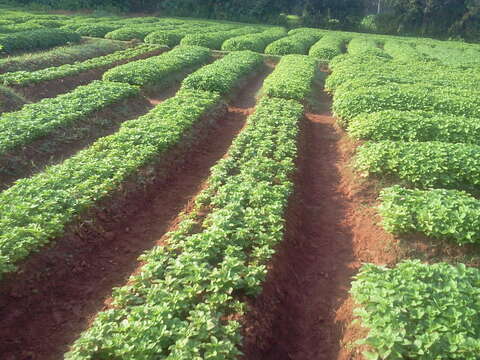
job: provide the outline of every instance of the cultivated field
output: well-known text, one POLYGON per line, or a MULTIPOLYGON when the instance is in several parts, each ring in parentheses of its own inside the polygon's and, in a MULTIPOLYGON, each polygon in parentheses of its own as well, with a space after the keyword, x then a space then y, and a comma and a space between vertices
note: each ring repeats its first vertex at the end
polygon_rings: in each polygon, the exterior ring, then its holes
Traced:
POLYGON ((33 13, 0 8, 0 359, 92 359, 247 360, 480 359, 480 45, 423 38, 399 37, 304 28, 290 30, 280 27, 194 19, 151 17, 102 17, 33 13))

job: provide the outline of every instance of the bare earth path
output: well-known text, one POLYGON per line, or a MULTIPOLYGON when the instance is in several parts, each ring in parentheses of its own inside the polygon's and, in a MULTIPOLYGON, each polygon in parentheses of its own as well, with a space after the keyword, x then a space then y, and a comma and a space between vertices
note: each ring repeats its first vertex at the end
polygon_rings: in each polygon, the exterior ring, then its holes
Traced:
POLYGON ((389 237, 375 224, 376 214, 364 206, 371 201, 367 191, 354 182, 349 165, 353 149, 346 139, 344 132, 336 127, 335 120, 330 111, 332 99, 322 91, 322 85, 318 83, 315 90, 316 96, 312 109, 307 110, 303 133, 296 185, 296 194, 289 212, 286 238, 279 247, 262 294, 252 305, 252 311, 247 315, 245 329, 244 360, 313 360, 358 359, 345 343, 358 337, 358 330, 346 328, 352 317, 352 304, 348 293, 352 278, 363 261, 386 263, 393 261, 394 257, 383 251, 389 237))

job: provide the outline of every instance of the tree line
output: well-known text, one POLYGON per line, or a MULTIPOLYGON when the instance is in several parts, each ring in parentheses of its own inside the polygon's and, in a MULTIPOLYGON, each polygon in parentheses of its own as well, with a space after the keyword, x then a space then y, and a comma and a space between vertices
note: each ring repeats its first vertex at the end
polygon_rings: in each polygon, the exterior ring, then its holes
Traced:
POLYGON ((353 30, 362 29, 381 33, 432 36, 445 38, 460 37, 472 40, 480 40, 480 0, 200 0, 48 0, 16 0, 17 3, 42 5, 46 7, 75 10, 82 9, 112 9, 131 12, 156 12, 166 15, 186 16, 227 20, 301 26, 316 26, 334 29, 353 30))

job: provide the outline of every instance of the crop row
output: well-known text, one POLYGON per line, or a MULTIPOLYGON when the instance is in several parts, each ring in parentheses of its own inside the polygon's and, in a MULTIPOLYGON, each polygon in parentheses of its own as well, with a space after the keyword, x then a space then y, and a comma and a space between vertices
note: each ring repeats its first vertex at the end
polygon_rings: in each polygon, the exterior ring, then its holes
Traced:
POLYGON ((224 32, 232 30, 231 26, 221 25, 216 26, 200 27, 190 26, 167 30, 161 30, 155 31, 146 36, 144 40, 146 43, 166 45, 172 47, 178 45, 182 40, 182 39, 188 35, 203 34, 209 34, 213 33, 224 32))
POLYGON ((293 34, 279 39, 269 44, 264 50, 266 54, 281 56, 291 54, 308 54, 310 47, 318 41, 322 35, 320 31, 312 29, 306 29, 302 31, 298 31, 293 34))
POLYGON ((103 79, 109 81, 122 82, 141 86, 152 85, 166 80, 174 75, 178 72, 188 68, 197 67, 207 62, 211 56, 210 50, 206 48, 195 46, 181 46, 161 55, 121 65, 111 69, 104 73, 103 79))
POLYGON ((67 64, 59 66, 47 68, 31 72, 27 71, 20 71, 8 73, 0 75, 0 82, 2 82, 6 85, 24 85, 57 79, 78 74, 82 72, 111 65, 116 62, 129 59, 155 51, 161 50, 161 46, 149 45, 140 45, 134 48, 118 51, 111 54, 86 60, 82 62, 76 62, 72 64, 67 64))
POLYGON ((317 73, 318 64, 315 58, 303 55, 287 55, 282 57, 275 70, 265 81, 263 87, 263 93, 268 96, 301 101, 305 99, 311 92, 313 82, 317 73))
POLYGON ((374 40, 370 38, 354 37, 349 43, 347 49, 349 54, 354 56, 363 55, 370 55, 384 57, 388 56, 383 50, 378 47, 378 43, 374 40))
MULTIPOLYGON (((20 180, 14 185, 0 194, 0 275, 16 270, 16 263, 63 234, 65 227, 79 218, 101 200, 118 190, 120 185, 131 175, 139 172, 141 168, 159 160, 166 151, 179 142, 188 130, 219 103, 220 94, 198 90, 182 89, 179 94, 156 107, 146 115, 137 119, 125 122, 117 133, 97 140, 92 146, 78 153, 61 164, 52 167, 30 178, 20 180)), ((188 49, 199 50, 195 47, 184 47, 184 54, 188 49)), ((213 80, 222 74, 211 73, 213 80)), ((237 82, 247 74, 238 74, 237 82)), ((117 84, 118 87, 129 87, 125 84, 117 84)), ((251 71, 255 69, 255 64, 251 64, 251 71)), ((224 68, 218 68, 219 73, 224 68)))
POLYGON ((208 91, 218 93, 222 95, 226 95, 234 89, 238 84, 238 80, 258 69, 263 62, 262 55, 249 51, 238 51, 229 53, 224 57, 210 64, 203 67, 185 78, 182 83, 182 89, 191 89, 208 91))
POLYGON ((45 49, 64 44, 78 42, 80 41, 80 35, 70 31, 52 28, 54 29, 42 29, 18 32, 13 34, 4 35, 0 35, 0 53, 3 52, 10 53, 14 51, 27 51, 41 49, 45 49))
POLYGON ((434 59, 418 51, 410 44, 406 42, 396 41, 389 40, 384 43, 384 49, 387 54, 391 56, 395 60, 408 62, 415 61, 430 61, 434 59))
POLYGON ((432 264, 423 264, 419 261, 403 261, 392 269, 370 264, 363 266, 352 285, 352 293, 356 302, 363 306, 355 312, 362 319, 362 324, 370 330, 364 342, 372 351, 365 353, 367 359, 435 359, 474 360, 478 358, 480 343, 480 325, 477 320, 480 310, 478 299, 480 295, 480 271, 462 264, 452 265, 444 263, 432 264))
POLYGON ((309 55, 317 58, 323 63, 328 63, 334 58, 342 53, 345 42, 345 37, 337 34, 326 34, 317 42, 310 48, 309 55))
MULTIPOLYGON (((85 117, 94 112, 128 97, 138 95, 140 89, 125 82, 96 81, 88 85, 79 87, 69 93, 52 98, 45 99, 37 103, 25 105, 20 111, 3 114, 0 118, 0 129, 4 135, 0 141, 0 156, 9 153, 15 149, 28 144, 34 140, 48 134, 57 128, 68 127, 73 123, 85 117)), ((165 72, 165 77, 157 77, 155 84, 161 83, 169 73, 170 75, 179 70, 190 68, 195 65, 200 65, 208 59, 209 50, 196 47, 185 47, 172 50, 169 55, 157 61, 158 69, 163 65, 165 70, 168 66, 172 67, 170 73, 165 72)))
POLYGON ((266 97, 260 101, 254 114, 248 118, 246 129, 234 140, 227 157, 213 167, 207 189, 197 198, 196 207, 210 210, 205 218, 195 212, 185 217, 176 231, 170 234, 169 245, 157 247, 141 257, 144 265, 139 273, 131 278, 127 285, 114 291, 112 308, 100 313, 92 325, 74 344, 66 359, 72 360, 121 357, 151 359, 159 358, 184 359, 237 359, 240 354, 238 347, 241 341, 239 316, 245 313, 245 305, 240 298, 258 295, 267 272, 266 265, 274 252, 274 248, 283 238, 286 208, 293 189, 292 175, 295 170, 297 151, 296 139, 299 129, 298 124, 303 114, 303 108, 297 101, 266 97))
POLYGON ((95 57, 106 55, 126 48, 125 44, 108 40, 100 39, 87 40, 80 44, 70 45, 63 46, 33 54, 29 54, 27 57, 23 55, 17 56, 11 56, 0 59, 0 73, 20 71, 35 71, 40 69, 57 65, 57 66, 78 61, 83 61, 95 57))
POLYGON ((480 117, 480 90, 457 89, 453 93, 450 88, 432 86, 420 84, 391 84, 393 85, 370 87, 359 87, 350 88, 347 86, 343 87, 341 91, 336 90, 333 107, 334 111, 342 120, 343 124, 347 124, 354 116, 364 112, 372 112, 390 109, 402 111, 411 110, 419 110, 432 111, 448 115, 452 115, 472 117, 480 117))
POLYGON ((385 140, 418 142, 431 141, 438 141, 450 143, 464 143, 480 145, 480 120, 477 118, 469 118, 461 116, 452 116, 431 112, 410 110, 412 111, 384 110, 379 112, 365 113, 358 115, 351 120, 348 127, 349 135, 357 139, 379 141, 385 140))
POLYGON ((328 91, 333 92, 344 85, 348 89, 366 87, 376 87, 386 85, 407 84, 433 87, 442 87, 457 88, 461 90, 475 90, 477 85, 480 80, 480 74, 473 69, 452 68, 438 63, 421 61, 417 62, 412 67, 412 62, 403 62, 391 61, 390 59, 375 56, 363 55, 355 56, 344 55, 336 57, 330 64, 330 68, 334 71, 332 75, 328 77, 325 85, 328 91))
POLYGON ((359 148, 356 162, 358 169, 372 175, 392 178, 406 184, 424 189, 433 188, 460 189, 478 193, 480 182, 480 145, 460 144, 437 142, 414 142, 392 141, 380 141, 378 142, 367 142, 359 148))
POLYGON ((227 40, 231 38, 243 35, 259 32, 260 29, 253 27, 242 27, 242 28, 225 31, 219 31, 208 33, 196 33, 187 35, 183 37, 180 43, 182 45, 192 45, 203 46, 208 48, 217 50, 221 49, 222 44, 227 40))
POLYGON ((287 35, 285 28, 272 28, 259 33, 257 33, 244 35, 231 38, 225 41, 222 46, 222 50, 227 51, 232 51, 249 50, 257 52, 262 53, 268 44, 287 35))
POLYGON ((0 139, 0 157, 4 156, 13 150, 27 144, 40 137, 47 135, 56 128, 67 127, 74 122, 84 118, 96 111, 121 100, 139 94, 138 88, 125 84, 101 81, 96 81, 87 85, 78 87, 72 92, 52 98, 48 98, 36 103, 24 105, 21 110, 0 115, 0 131, 3 135, 0 139))

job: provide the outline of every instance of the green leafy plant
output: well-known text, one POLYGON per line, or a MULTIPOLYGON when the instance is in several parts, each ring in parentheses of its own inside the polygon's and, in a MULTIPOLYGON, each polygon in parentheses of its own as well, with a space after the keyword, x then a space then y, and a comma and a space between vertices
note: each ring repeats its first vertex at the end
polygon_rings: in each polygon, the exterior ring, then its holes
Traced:
POLYGON ((476 118, 468 118, 460 116, 454 116, 444 115, 432 112, 420 111, 408 111, 385 110, 377 112, 361 114, 353 118, 349 124, 348 129, 349 135, 356 139, 360 139, 378 141, 384 140, 403 141, 437 141, 453 143, 464 143, 480 145, 480 120, 476 118))
MULTIPOLYGON (((183 91, 159 105, 143 117, 125 122, 117 133, 100 139, 87 149, 81 151, 61 164, 53 166, 30 178, 21 179, 14 185, 0 194, 0 275, 14 271, 16 263, 51 242, 54 238, 63 234, 66 226, 76 220, 86 211, 95 206, 97 202, 117 190, 124 181, 143 167, 161 158, 163 154, 182 139, 183 134, 197 122, 219 102, 219 95, 200 91, 183 91)), ((116 84, 119 89, 126 84, 116 84)))
POLYGON ((0 46, 2 46, 1 52, 9 53, 20 50, 25 51, 40 49, 45 49, 64 44, 78 42, 80 41, 80 35, 71 31, 53 28, 49 29, 42 29, 18 32, 13 34, 4 35, 0 35, 0 46))
POLYGON ((309 52, 309 55, 318 58, 321 62, 328 63, 335 57, 341 54, 343 49, 343 46, 345 42, 345 37, 340 35, 334 34, 326 34, 317 42, 312 46, 309 52))
POLYGON ((109 81, 123 82, 135 85, 143 86, 157 84, 178 72, 186 68, 199 66, 207 62, 211 55, 210 49, 196 46, 180 46, 170 51, 160 55, 146 59, 133 62, 118 66, 111 69, 104 73, 103 79, 109 81))
POLYGON ((434 360, 439 359, 477 360, 480 349, 480 324, 478 320, 480 313, 480 304, 478 300, 480 293, 480 271, 462 264, 452 265, 441 263, 429 265, 416 261, 405 261, 390 269, 370 264, 364 265, 352 284, 351 292, 356 302, 360 305, 355 312, 361 319, 362 325, 370 330, 367 337, 361 342, 370 346, 371 350, 364 354, 367 359, 399 360, 404 359, 434 360))
POLYGON ((393 233, 422 233, 428 236, 440 239, 451 239, 459 244, 480 242, 480 219, 478 215, 480 211, 480 201, 465 192, 456 190, 434 189, 429 190, 407 189, 397 186, 382 189, 380 196, 381 203, 379 210, 383 218, 382 223, 386 230, 393 233))
POLYGON ((67 64, 59 66, 51 67, 35 71, 24 71, 12 72, 0 75, 0 82, 2 82, 6 85, 20 85, 24 86, 30 84, 61 78, 78 74, 82 72, 110 65, 118 61, 129 59, 162 49, 157 45, 147 45, 143 44, 131 49, 121 50, 111 54, 86 60, 82 62, 76 62, 72 64, 67 64))
POLYGON ((223 95, 227 95, 234 87, 238 85, 238 81, 246 75, 259 68, 263 64, 263 60, 262 56, 251 51, 231 52, 224 57, 208 65, 203 67, 185 78, 182 83, 182 88, 187 89, 193 89, 217 92, 223 95))
POLYGON ((476 145, 435 142, 406 142, 383 141, 366 143, 359 148, 355 163, 358 170, 373 175, 385 177, 391 177, 411 186, 425 188, 443 188, 467 190, 473 193, 478 193, 480 182, 480 146, 476 145))
POLYGON ((263 88, 263 93, 268 96, 295 100, 300 101, 304 99, 311 93, 311 89, 317 70, 318 65, 317 60, 312 57, 301 55, 287 55, 282 58, 272 74, 265 80, 263 88))
POLYGON ((128 97, 138 95, 139 89, 128 84, 99 81, 95 81, 87 85, 78 87, 70 93, 60 95, 54 98, 48 98, 36 103, 25 105, 21 110, 0 115, 0 131, 3 135, 0 139, 0 156, 10 153, 14 149, 20 147, 48 134, 53 130, 62 127, 67 127, 72 123, 89 115, 94 112, 128 97))
POLYGON ((307 54, 311 46, 317 42, 322 35, 321 31, 313 29, 305 29, 302 31, 298 31, 293 34, 279 39, 271 43, 265 48, 264 52, 267 54, 281 56, 291 54, 307 54))
POLYGON ((231 38, 225 41, 222 46, 222 50, 227 51, 234 51, 249 50, 257 52, 262 53, 268 44, 287 35, 285 28, 272 28, 259 33, 243 35, 231 38))

